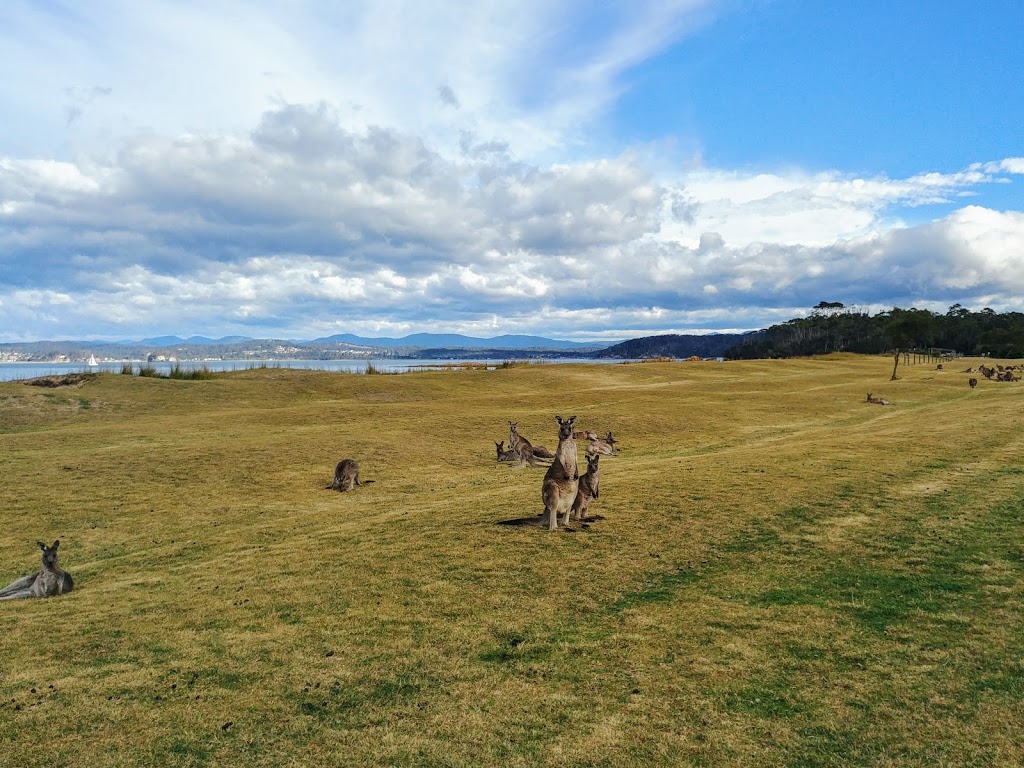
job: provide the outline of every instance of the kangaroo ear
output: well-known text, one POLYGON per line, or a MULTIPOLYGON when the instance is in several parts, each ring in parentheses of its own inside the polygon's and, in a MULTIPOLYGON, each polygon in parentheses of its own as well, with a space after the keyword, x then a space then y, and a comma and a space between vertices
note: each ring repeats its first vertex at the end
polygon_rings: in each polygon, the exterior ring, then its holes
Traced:
POLYGON ((57 550, 60 544, 59 540, 55 540, 53 544, 50 548, 52 550, 57 550))
POLYGON ((568 421, 570 424, 574 423, 577 417, 574 415, 575 416, 571 416, 568 421))
POLYGON ((37 544, 41 550, 45 551, 48 549, 47 548, 46 544, 41 541, 37 541, 37 544))

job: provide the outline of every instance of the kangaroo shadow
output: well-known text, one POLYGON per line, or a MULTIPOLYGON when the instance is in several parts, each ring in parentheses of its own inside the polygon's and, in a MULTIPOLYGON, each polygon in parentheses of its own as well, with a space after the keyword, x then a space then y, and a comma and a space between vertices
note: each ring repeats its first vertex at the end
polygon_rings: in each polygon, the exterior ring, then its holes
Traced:
MULTIPOLYGON (((534 516, 515 518, 498 521, 497 525, 512 527, 547 527, 547 523, 543 521, 543 512, 534 516)), ((590 515, 580 526, 579 528, 560 526, 559 530, 570 533, 588 529, 592 522, 606 519, 601 515, 590 515)))
POLYGON ((542 519, 542 514, 538 514, 533 516, 516 518, 498 521, 497 525, 520 527, 529 527, 527 526, 539 527, 542 519))

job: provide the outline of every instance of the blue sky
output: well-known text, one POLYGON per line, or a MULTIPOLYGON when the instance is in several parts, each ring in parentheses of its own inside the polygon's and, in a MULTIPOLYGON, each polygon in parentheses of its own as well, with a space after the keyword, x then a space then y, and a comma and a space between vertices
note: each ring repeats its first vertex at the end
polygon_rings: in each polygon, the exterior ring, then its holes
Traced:
POLYGON ((489 336, 521 332, 588 341, 663 333, 747 330, 790 319, 825 299, 876 311, 897 306, 1024 309, 1024 15, 1016 2, 815 3, 796 0, 656 0, 625 2, 394 0, 336 3, 276 0, 261 3, 98 0, 87 5, 9 0, 0 6, 0 66, 21 75, 0 80, 0 341, 235 334, 303 338, 347 332, 380 337, 427 331, 489 336))

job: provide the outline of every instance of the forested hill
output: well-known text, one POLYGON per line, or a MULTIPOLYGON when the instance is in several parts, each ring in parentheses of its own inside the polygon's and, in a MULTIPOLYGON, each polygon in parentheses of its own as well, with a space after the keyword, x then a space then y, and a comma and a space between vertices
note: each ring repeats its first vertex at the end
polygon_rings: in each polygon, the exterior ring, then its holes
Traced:
POLYGON ((603 350, 594 356, 601 358, 624 358, 669 357, 684 358, 696 355, 702 357, 721 357, 727 349, 741 342, 749 334, 726 334, 692 335, 669 334, 656 336, 631 339, 603 350))
POLYGON ((848 310, 842 304, 822 302, 812 310, 812 315, 744 335, 739 341, 724 351, 724 356, 735 359, 776 358, 821 354, 841 351, 870 354, 887 352, 897 348, 944 348, 968 355, 987 355, 1000 358, 1024 358, 1024 314, 1017 312, 997 313, 987 308, 974 312, 955 303, 944 315, 925 310, 896 308, 874 315, 848 310))

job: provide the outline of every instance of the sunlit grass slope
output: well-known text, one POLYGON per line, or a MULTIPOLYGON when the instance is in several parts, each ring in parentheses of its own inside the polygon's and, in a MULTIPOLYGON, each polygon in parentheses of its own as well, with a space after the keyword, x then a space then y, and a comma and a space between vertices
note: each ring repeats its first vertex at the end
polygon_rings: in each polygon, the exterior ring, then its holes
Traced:
POLYGON ((75 577, 76 591, 59 599, 0 602, 0 766, 206 766, 361 765, 513 766, 766 765, 851 766, 1018 765, 1024 763, 1024 624, 1021 611, 1024 562, 1024 383, 981 382, 972 392, 962 365, 904 367, 892 383, 890 358, 842 356, 788 361, 524 366, 377 376, 266 369, 218 375, 209 381, 176 381, 105 374, 81 387, 47 390, 18 383, 0 384, 0 587, 39 565, 38 540, 61 539, 62 564, 75 577), (506 439, 509 419, 534 443, 556 445, 556 416, 578 415, 578 424, 615 435, 622 454, 602 460, 601 496, 590 509, 606 518, 575 534, 497 525, 499 520, 539 513, 542 470, 495 465, 494 441, 506 439), (371 484, 344 494, 326 491, 336 461, 356 457, 371 484), (868 391, 893 401, 889 407, 864 403, 868 391))

